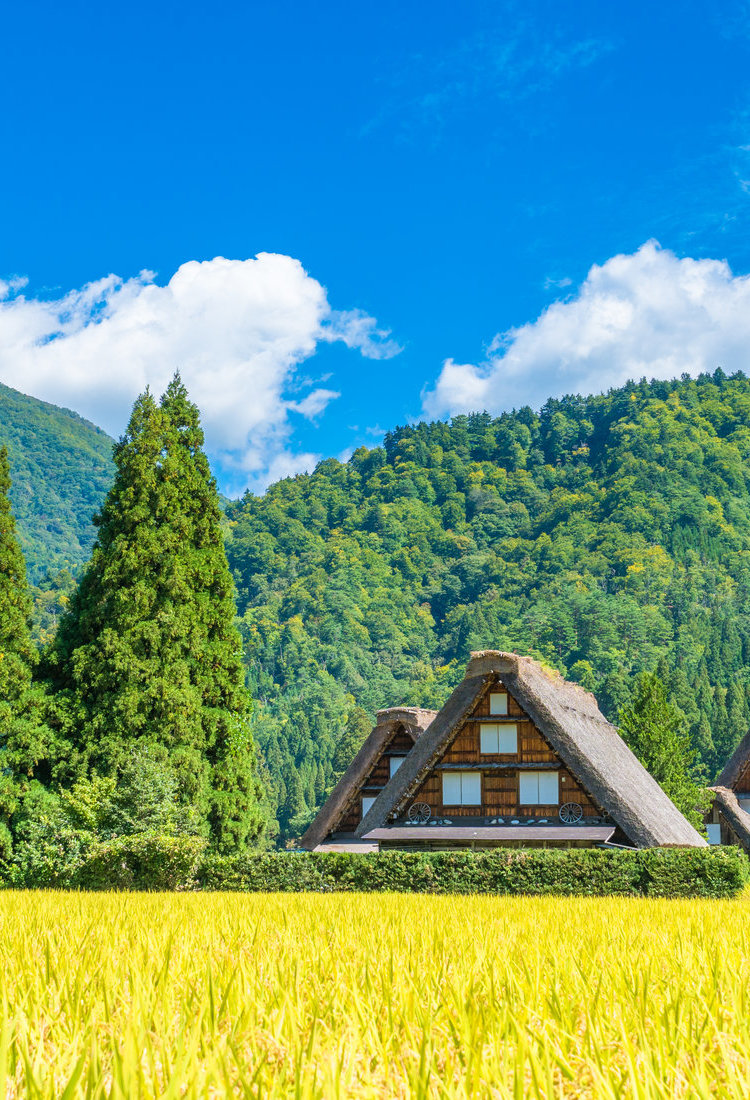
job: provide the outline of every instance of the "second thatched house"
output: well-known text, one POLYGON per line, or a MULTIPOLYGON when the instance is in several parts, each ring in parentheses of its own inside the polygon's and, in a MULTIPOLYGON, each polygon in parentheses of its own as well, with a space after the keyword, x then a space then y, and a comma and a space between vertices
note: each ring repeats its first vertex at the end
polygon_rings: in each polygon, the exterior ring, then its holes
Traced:
POLYGON ((405 761, 413 746, 435 717, 437 712, 414 707, 394 707, 378 711, 376 725, 331 793, 302 838, 301 843, 304 848, 329 851, 344 850, 376 850, 377 844, 360 840, 354 836, 355 830, 378 796, 405 761))
POLYGON ((366 796, 361 785, 369 760, 377 754, 376 740, 368 750, 367 743, 306 834, 302 844, 311 849, 322 843, 359 844, 371 849, 517 846, 584 847, 614 844, 633 847, 706 845, 601 713, 593 696, 529 658, 497 651, 473 653, 464 678, 438 713, 414 739, 407 755, 379 790, 373 785, 366 796))

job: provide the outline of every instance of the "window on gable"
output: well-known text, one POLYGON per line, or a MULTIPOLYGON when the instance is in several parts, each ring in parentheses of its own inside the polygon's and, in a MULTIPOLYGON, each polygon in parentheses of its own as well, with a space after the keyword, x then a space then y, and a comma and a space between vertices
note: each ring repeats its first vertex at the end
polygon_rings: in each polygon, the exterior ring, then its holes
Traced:
POLYGON ((559 805, 559 777, 556 771, 549 772, 541 771, 525 771, 519 773, 519 803, 523 805, 559 805))
POLYGON ((481 772, 451 772, 447 771, 442 774, 443 792, 443 805, 450 806, 481 806, 481 772))
POLYGON ((405 757, 401 756, 391 756, 389 759, 390 777, 392 778, 404 761, 405 757))
POLYGON ((362 796, 362 817, 363 819, 374 803, 376 799, 376 796, 362 796))
POLYGON ((486 723, 482 722, 480 728, 480 753, 485 754, 515 754, 518 750, 518 728, 516 723, 486 723))
POLYGON ((490 709, 490 714, 502 716, 508 714, 508 697, 507 693, 501 692, 492 692, 489 697, 490 709))

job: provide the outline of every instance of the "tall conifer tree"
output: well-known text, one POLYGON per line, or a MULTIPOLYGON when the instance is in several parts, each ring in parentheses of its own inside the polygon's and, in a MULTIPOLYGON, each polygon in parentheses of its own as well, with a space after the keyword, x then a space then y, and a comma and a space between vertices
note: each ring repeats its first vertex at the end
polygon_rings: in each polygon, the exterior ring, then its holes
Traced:
POLYGON ((244 685, 240 636, 234 624, 234 589, 223 546, 218 496, 204 451, 198 411, 177 375, 158 404, 147 390, 136 402, 127 431, 115 448, 116 479, 98 518, 99 536, 89 565, 57 637, 53 674, 67 698, 77 770, 116 775, 133 748, 144 743, 159 750, 176 777, 181 798, 196 808, 204 830, 222 851, 241 850, 261 838, 265 824, 263 797, 256 771, 256 753, 249 727, 250 700, 244 685))
POLYGON ((44 695, 32 680, 37 654, 31 638, 31 602, 27 586, 25 563, 16 537, 15 522, 9 498, 11 482, 7 449, 4 445, 0 449, 0 816, 6 825, 16 808, 18 798, 27 782, 35 777, 47 778, 53 735, 44 720, 44 695))
POLYGON ((653 673, 642 673, 636 681, 630 703, 619 711, 619 726, 621 735, 644 766, 653 776, 676 806, 697 829, 702 825, 704 812, 711 800, 701 783, 696 751, 691 745, 684 715, 670 700, 664 685, 658 675, 653 673))

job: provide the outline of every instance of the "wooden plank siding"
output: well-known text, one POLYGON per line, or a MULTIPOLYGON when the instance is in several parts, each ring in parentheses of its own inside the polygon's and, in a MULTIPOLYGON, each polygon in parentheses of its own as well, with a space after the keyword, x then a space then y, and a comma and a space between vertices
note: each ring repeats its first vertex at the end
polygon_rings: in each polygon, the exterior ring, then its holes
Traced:
POLYGON ((337 833, 353 832, 362 820, 362 795, 377 795, 387 783, 390 778, 390 756, 406 756, 415 742, 401 725, 394 732, 363 782, 350 801, 344 815, 336 829, 337 833))
POLYGON ((566 802, 580 803, 585 818, 601 817, 601 811, 562 762, 532 721, 502 685, 490 685, 457 735, 410 801, 428 803, 434 818, 495 818, 527 820, 547 818, 558 822, 559 806, 566 802), (557 770, 559 778, 559 805, 520 805, 519 800, 519 777, 512 765, 522 765, 525 771, 531 765, 538 765, 540 770, 557 770), (444 806, 442 799, 442 774, 451 765, 471 768, 482 773, 482 806, 444 806), (511 754, 480 754, 480 718, 495 722, 516 722, 518 726, 518 752, 511 754), (499 690, 508 693, 508 715, 490 715, 489 693, 499 690), (482 771, 485 764, 494 766, 482 771))

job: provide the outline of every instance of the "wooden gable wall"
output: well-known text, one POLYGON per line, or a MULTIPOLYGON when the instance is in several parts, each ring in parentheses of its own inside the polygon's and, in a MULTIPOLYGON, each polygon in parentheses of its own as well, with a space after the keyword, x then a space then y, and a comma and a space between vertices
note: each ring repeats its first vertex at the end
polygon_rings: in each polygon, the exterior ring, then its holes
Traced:
POLYGON ((489 685, 467 721, 411 799, 399 820, 405 819, 409 806, 416 802, 429 804, 433 818, 503 818, 506 822, 513 818, 522 820, 547 818, 559 822, 559 806, 567 802, 578 803, 582 808, 584 818, 602 817, 602 812, 550 746, 530 718, 502 684, 498 682, 489 685), (443 804, 443 773, 451 765, 470 765, 472 769, 481 772, 482 806, 447 806, 443 804), (552 805, 522 805, 519 800, 519 774, 521 770, 537 770, 532 765, 538 765, 538 771, 555 770, 559 776, 559 803, 552 805), (480 749, 480 718, 493 722, 516 721, 518 726, 517 752, 513 754, 481 754, 480 749), (500 717, 490 714, 490 696, 491 692, 505 692, 508 696, 508 715, 500 717))
POLYGON ((362 820, 362 796, 377 796, 390 779, 390 756, 399 756, 403 758, 410 751, 415 743, 402 725, 396 728, 359 788, 353 793, 343 817, 337 826, 335 832, 349 833, 354 831, 362 820))

